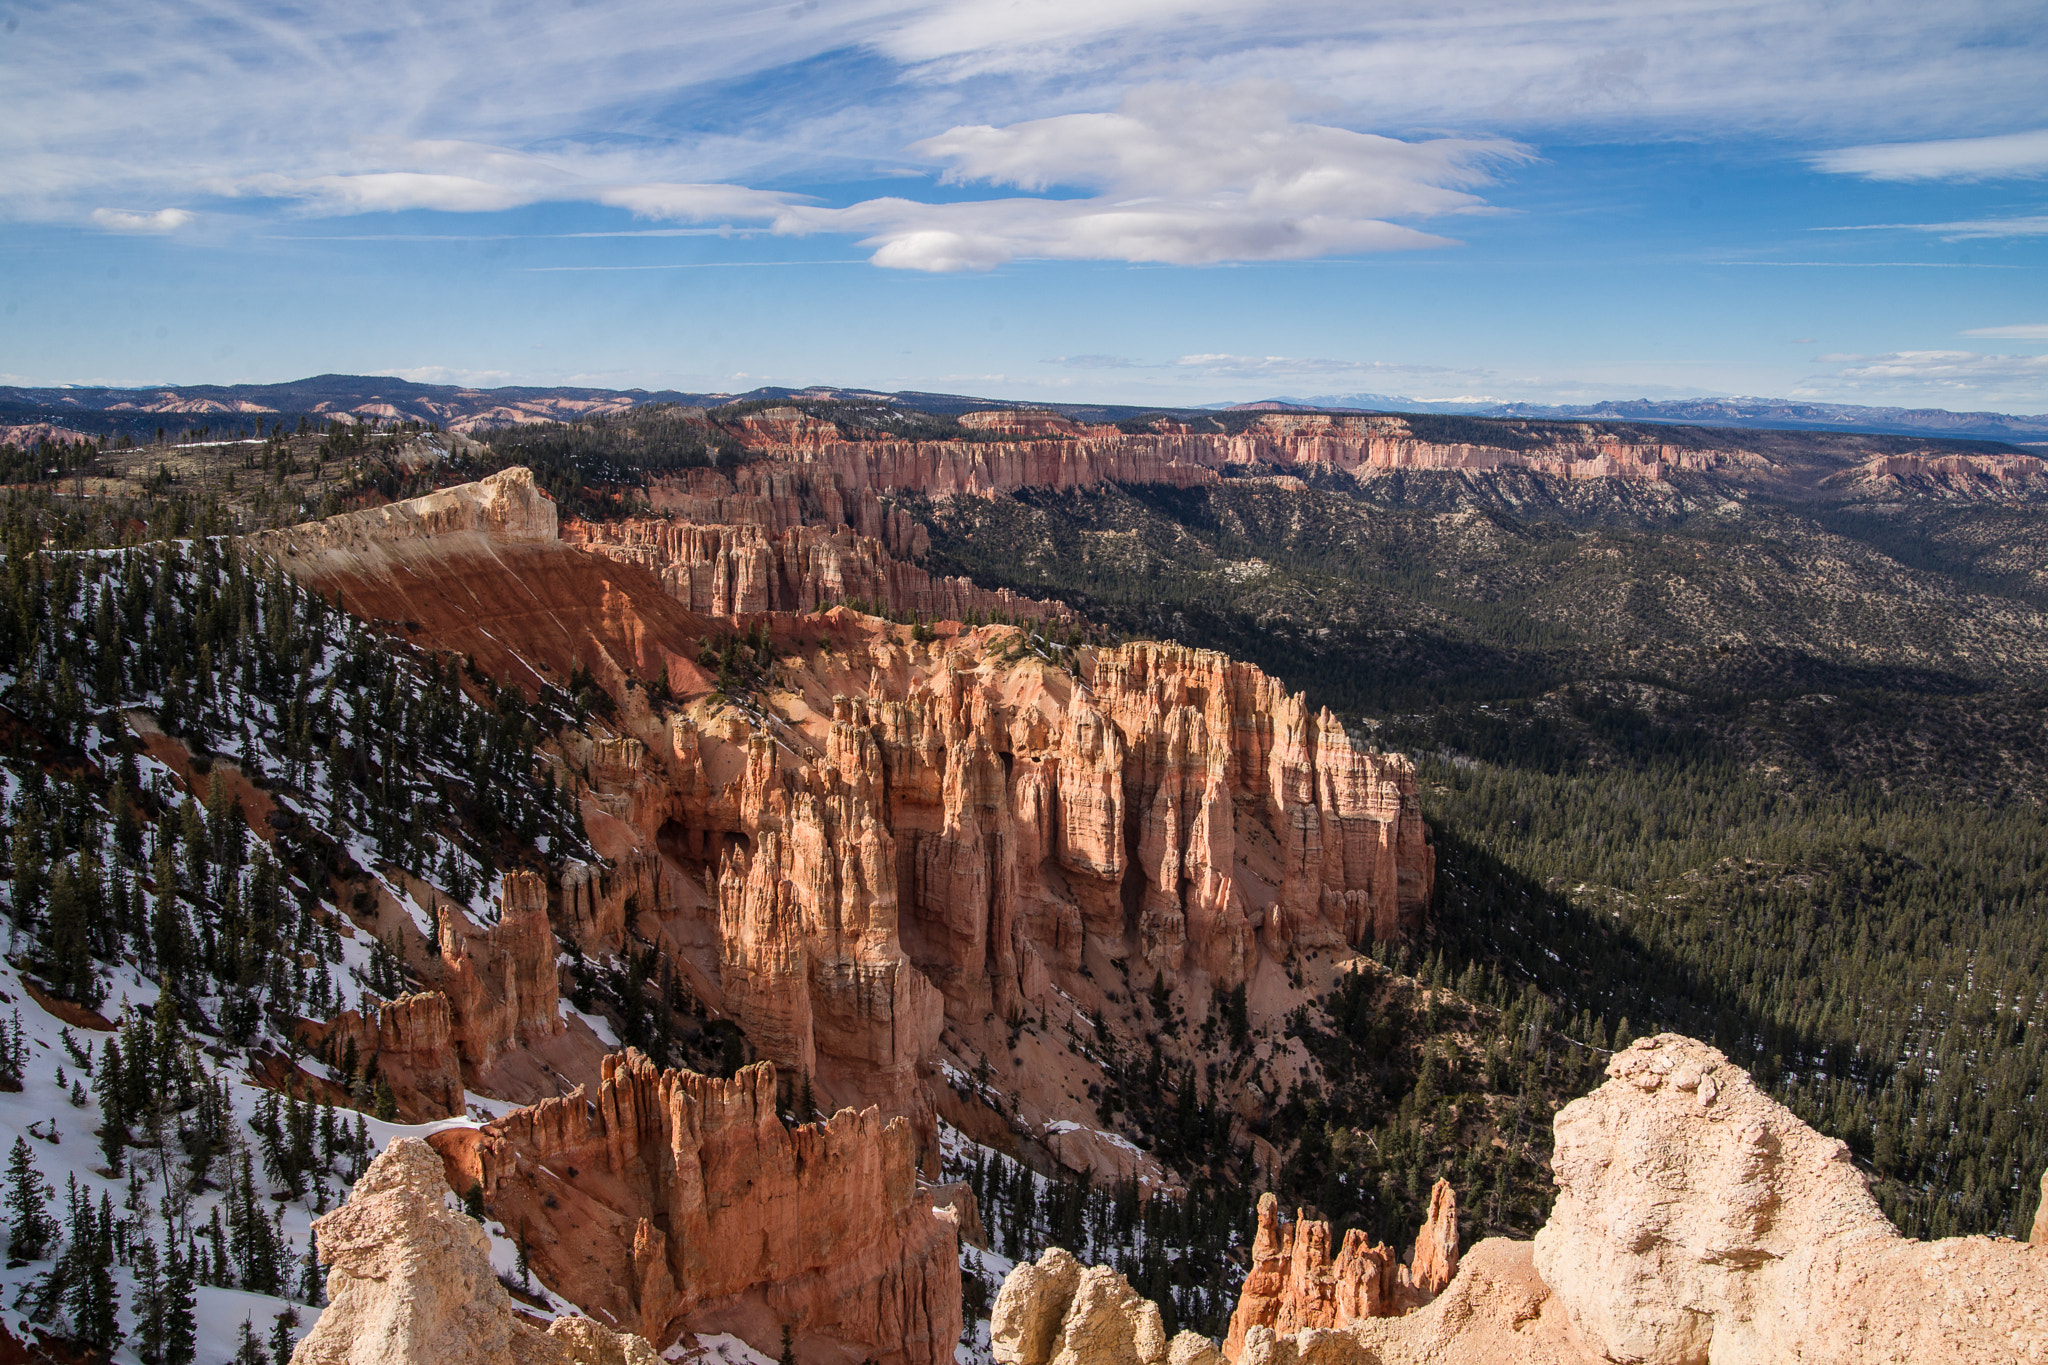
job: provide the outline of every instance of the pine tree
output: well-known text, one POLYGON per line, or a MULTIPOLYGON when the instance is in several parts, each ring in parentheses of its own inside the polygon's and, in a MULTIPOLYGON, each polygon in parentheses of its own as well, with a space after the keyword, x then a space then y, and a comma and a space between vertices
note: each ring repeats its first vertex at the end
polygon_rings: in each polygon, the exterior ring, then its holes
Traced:
POLYGON ((240 1329, 238 1346, 231 1365, 271 1365, 270 1359, 262 1343, 254 1332, 251 1321, 245 1317, 240 1329))
POLYGON ((59 1229, 47 1210, 47 1200, 54 1191, 35 1166, 32 1154, 24 1138, 17 1137, 8 1162, 8 1188, 6 1197, 10 1230, 10 1253, 16 1260, 41 1260, 59 1229))
POLYGON ((301 1321, 296 1309, 289 1307, 274 1315, 270 1338, 270 1353, 275 1365, 289 1365, 295 1347, 297 1331, 301 1321))
POLYGON ((173 1247, 164 1284, 162 1322, 158 1365, 192 1365, 196 1349, 196 1327, 194 1277, 189 1252, 182 1255, 173 1247))
POLYGON ((164 1335, 167 1300, 165 1283, 159 1268, 157 1249, 152 1239, 144 1238, 134 1255, 133 1270, 135 1286, 131 1300, 131 1316, 135 1325, 140 1358, 148 1365, 161 1365, 161 1347, 164 1335))

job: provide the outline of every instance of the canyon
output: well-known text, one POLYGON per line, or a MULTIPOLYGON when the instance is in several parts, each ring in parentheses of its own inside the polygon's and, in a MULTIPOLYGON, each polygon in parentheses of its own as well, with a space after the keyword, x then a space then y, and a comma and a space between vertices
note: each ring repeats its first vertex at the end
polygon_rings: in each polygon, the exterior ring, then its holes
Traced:
MULTIPOLYGON (((799 1329, 807 1360, 919 1365, 948 1358, 959 1327, 958 1210, 933 1210, 940 1116, 1000 1148, 1098 1179, 1172 1190, 1178 1177, 1120 1134, 1094 1101, 1110 1081, 1103 1047, 1061 1047, 1062 1035, 1140 1047, 1163 998, 1196 1008, 1246 986, 1260 1028, 1316 987, 1346 954, 1417 933, 1430 901, 1435 864, 1408 759, 1373 751, 1271 677, 1217 653, 1155 642, 1079 647, 1012 625, 898 625, 832 602, 848 595, 923 613, 943 604, 1030 620, 1065 619, 1063 609, 920 577, 916 527, 866 493, 841 525, 808 524, 844 512, 743 466, 734 489, 694 478, 693 509, 743 520, 563 526, 527 470, 253 539, 253 547, 308 585, 410 643, 548 698, 588 674, 612 700, 604 715, 543 740, 551 782, 574 793, 599 862, 505 873, 488 916, 387 865, 361 919, 411 972, 414 990, 343 1014, 314 1036, 324 1055, 375 1070, 408 1118, 459 1116, 474 1096, 529 1105, 505 1119, 435 1137, 453 1180, 526 1243, 535 1272, 557 1293, 662 1347, 684 1330, 729 1329, 766 1349, 779 1323, 799 1329), (565 1000, 563 951, 597 961, 652 951, 707 1016, 735 1024, 757 1065, 721 1082, 616 1053, 565 1000), (745 637, 754 669, 741 681, 713 679, 710 658, 745 637), (799 1098, 830 1118, 784 1129, 799 1098)), ((1184 1036, 1159 1044, 1175 1063, 1194 1049, 1184 1036)))
MULTIPOLYGON (((1348 948, 1414 933, 1429 903, 1434 863, 1407 759, 1370 751, 1267 675, 1215 653, 1150 642, 1108 648, 1031 647, 1015 627, 940 624, 929 637, 844 608, 756 615, 777 660, 755 692, 724 697, 694 658, 702 643, 738 628, 685 609, 646 566, 554 537, 553 507, 520 469, 428 499, 334 519, 258 542, 304 580, 423 645, 493 661, 546 687, 584 668, 618 690, 613 723, 553 740, 559 780, 574 783, 605 868, 570 867, 557 889, 509 880, 498 924, 484 932, 451 907, 436 945, 406 937, 413 962, 449 1001, 448 1034, 473 1089, 512 1052, 527 1055, 550 1035, 549 927, 592 954, 655 945, 704 1003, 739 1024, 756 1054, 812 1085, 821 1101, 907 1117, 929 1152, 943 1066, 972 1071, 1027 1009, 1081 1022, 1137 1015, 1112 982, 1160 980, 1198 1001, 1249 981, 1293 951, 1348 948), (632 680, 658 674, 678 700, 658 707, 632 680)), ((1071 1053, 1067 1065, 1037 1068, 1004 1123, 1034 1136, 1056 1121, 1093 1120, 1086 1059, 1071 1053)), ((431 1022, 415 1044, 382 1023, 347 1025, 365 1057, 389 1046, 405 1075, 444 1050, 431 1022)), ((556 1081, 596 1084, 594 1052, 564 1046, 556 1081)), ((1099 1144, 1064 1142, 1059 1151, 1114 1163, 1099 1144)), ((417 1002, 392 1009, 424 1019, 439 1007, 417 1002)), ((540 1098, 519 1081, 506 1097, 540 1098)))

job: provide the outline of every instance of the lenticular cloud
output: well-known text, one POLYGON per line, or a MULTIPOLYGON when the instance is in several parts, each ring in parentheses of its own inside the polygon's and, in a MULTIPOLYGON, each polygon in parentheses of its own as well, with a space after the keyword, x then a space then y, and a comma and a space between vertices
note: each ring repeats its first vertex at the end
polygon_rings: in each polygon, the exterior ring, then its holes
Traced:
POLYGON ((1033 192, 1019 197, 936 204, 887 197, 838 209, 793 207, 775 220, 781 233, 862 232, 877 265, 936 271, 988 269, 1018 257, 1119 260, 1191 265, 1243 260, 1277 260, 1443 246, 1449 239, 1388 220, 1485 211, 1487 205, 1469 189, 1489 182, 1501 166, 1529 158, 1527 149, 1505 140, 1444 138, 1412 142, 1295 120, 1286 109, 1287 91, 1273 87, 1202 88, 1169 85, 1134 91, 1117 112, 1062 115, 1010 125, 957 127, 910 149, 945 166, 945 182, 1005 186, 1033 192), (1058 190, 1093 192, 1062 198, 1058 190))

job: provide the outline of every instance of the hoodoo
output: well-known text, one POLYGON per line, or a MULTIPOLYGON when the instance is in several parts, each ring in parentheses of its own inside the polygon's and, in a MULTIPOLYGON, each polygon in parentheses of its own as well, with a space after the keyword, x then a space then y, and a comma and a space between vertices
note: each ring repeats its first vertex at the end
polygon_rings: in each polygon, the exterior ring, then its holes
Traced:
MULTIPOLYGON (((552 504, 521 469, 482 482, 273 536, 262 543, 279 561, 368 616, 398 623, 416 643, 489 657, 534 689, 564 685, 577 668, 619 683, 612 734, 559 739, 559 780, 575 785, 607 869, 570 869, 557 891, 508 882, 499 923, 481 927, 453 908, 417 962, 450 1004, 449 1037, 471 1083, 511 1065, 491 1092, 527 1101, 594 1078, 595 1054, 576 1036, 556 1038, 549 924, 588 953, 620 953, 629 940, 655 945, 700 999, 734 1021, 789 1085, 806 1078, 824 1102, 909 1117, 921 1154, 934 1151, 939 1035, 951 1024, 961 1057, 1005 1049, 999 1035, 1024 1011, 1054 1008, 1080 1025, 1111 1007, 1099 969, 1204 993, 1237 985, 1291 952, 1399 939, 1421 926, 1435 869, 1409 760, 1358 746, 1339 721, 1257 669, 1215 652, 1157 643, 1034 650, 1014 627, 913 631, 824 603, 818 557, 765 563, 760 581, 810 587, 738 592, 724 568, 699 582, 692 530, 586 529, 574 545, 559 538, 552 504), (712 615, 753 608, 754 676, 718 684, 698 658, 735 632, 712 615), (675 700, 655 705, 631 679, 662 679, 675 700), (515 1062, 546 1052, 546 1072, 515 1062)), ((780 466, 735 474, 757 492, 694 502, 780 535, 848 507, 780 466)), ((429 1112, 451 1112, 452 1078, 422 1067, 397 1020, 349 1025, 360 1050, 393 1048, 396 1073, 429 1112)), ((1047 1073, 1016 1103, 1033 1128, 1093 1114, 1087 1072, 1047 1073)), ((1111 1179, 1131 1172, 1126 1149, 1068 1138, 1058 1157, 1111 1179)), ((849 503, 876 547, 916 545, 868 496, 849 503)))

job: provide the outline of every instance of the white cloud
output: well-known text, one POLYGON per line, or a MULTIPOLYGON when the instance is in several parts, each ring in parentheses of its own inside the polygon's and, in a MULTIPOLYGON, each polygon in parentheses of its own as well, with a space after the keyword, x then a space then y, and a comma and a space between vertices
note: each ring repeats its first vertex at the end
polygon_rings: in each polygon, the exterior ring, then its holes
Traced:
POLYGON ((2027 237, 2048 234, 2048 215, 1992 219, 1965 220, 1931 223, 1891 223, 1820 227, 1811 230, 1831 232, 1885 231, 1910 231, 1941 235, 1948 240, 2027 237))
POLYGON ((1812 163, 1823 171, 1888 181, 1967 180, 2048 174, 2048 128, 1993 136, 1847 147, 1815 156, 1812 163))
POLYGON ((1933 395, 1948 401, 1965 400, 2036 406, 2048 401, 2048 355, 2030 356, 1930 350, 1867 355, 1823 355, 1821 362, 1842 364, 1846 367, 1793 393, 1794 397, 1817 396, 1824 392, 1878 390, 1901 395, 1933 395))
MULTIPOLYGON (((356 0, 346 5, 279 7, 267 0, 214 0, 197 7, 140 0, 54 0, 26 11, 0 54, 10 113, 0 126, 0 217, 84 218, 95 204, 188 201, 193 185, 239 188, 273 176, 319 212, 391 205, 475 207, 552 198, 556 177, 582 186, 765 185, 900 170, 903 147, 940 129, 985 130, 942 163, 987 178, 1033 163, 1030 128, 1053 123, 1064 156, 1085 127, 1056 120, 1112 107, 1128 85, 1170 79, 1212 89, 1283 79, 1313 102, 1321 126, 1614 138, 1707 137, 1732 131, 1856 142, 1982 133, 2035 99, 2048 40, 2036 0, 1869 0, 1854 6, 1689 0, 954 0, 840 0, 811 9, 727 0, 616 0, 356 0), (457 180, 342 182, 358 176, 449 176, 457 180), (79 44, 79 32, 121 32, 122 43, 79 44)), ((941 233, 896 254, 976 264, 991 253, 968 232, 928 225, 914 231, 941 233)), ((2009 169, 2011 136, 1945 144, 1944 166, 1969 146, 2009 169)), ((1143 180, 1148 168, 1096 147, 1120 179, 1143 180)), ((1280 175, 1275 191, 1312 192, 1280 175)))
POLYGON ((479 370, 454 368, 438 365, 412 367, 387 367, 375 369, 374 373, 387 374, 414 383, 458 386, 479 388, 503 386, 512 382, 512 372, 504 370, 479 370))
POLYGON ((778 233, 858 232, 879 266, 941 272, 990 269, 1020 257, 1192 264, 1305 258, 1451 245, 1449 239, 1386 219, 1476 212, 1486 205, 1467 188, 1488 182, 1497 167, 1529 158, 1528 150, 1506 140, 1446 138, 1412 142, 1295 120, 1290 114, 1291 93, 1278 85, 1209 90, 1175 84, 1133 90, 1116 113, 1069 114, 1011 125, 958 127, 911 148, 945 165, 945 182, 988 183, 1038 191, 1080 188, 1097 192, 1087 198, 1019 197, 936 204, 889 196, 841 208, 789 207, 774 222, 778 233))
POLYGON ((1363 379, 1432 375, 1484 376, 1488 371, 1455 369, 1436 366, 1275 355, 1251 356, 1226 353, 1197 353, 1179 356, 1174 362, 1176 366, 1210 375, 1275 378, 1302 376, 1347 376, 1363 379))
POLYGON ((105 230, 122 233, 170 233, 195 221, 195 214, 183 209, 167 208, 151 212, 122 210, 101 207, 91 211, 91 220, 105 230))
POLYGON ((724 184, 653 183, 605 187, 590 196, 604 205, 626 209, 640 217, 701 222, 717 219, 758 220, 768 218, 804 197, 795 195, 724 184))
POLYGON ((2048 341, 2048 323, 1998 326, 1964 330, 1960 335, 1976 338, 2048 341))

